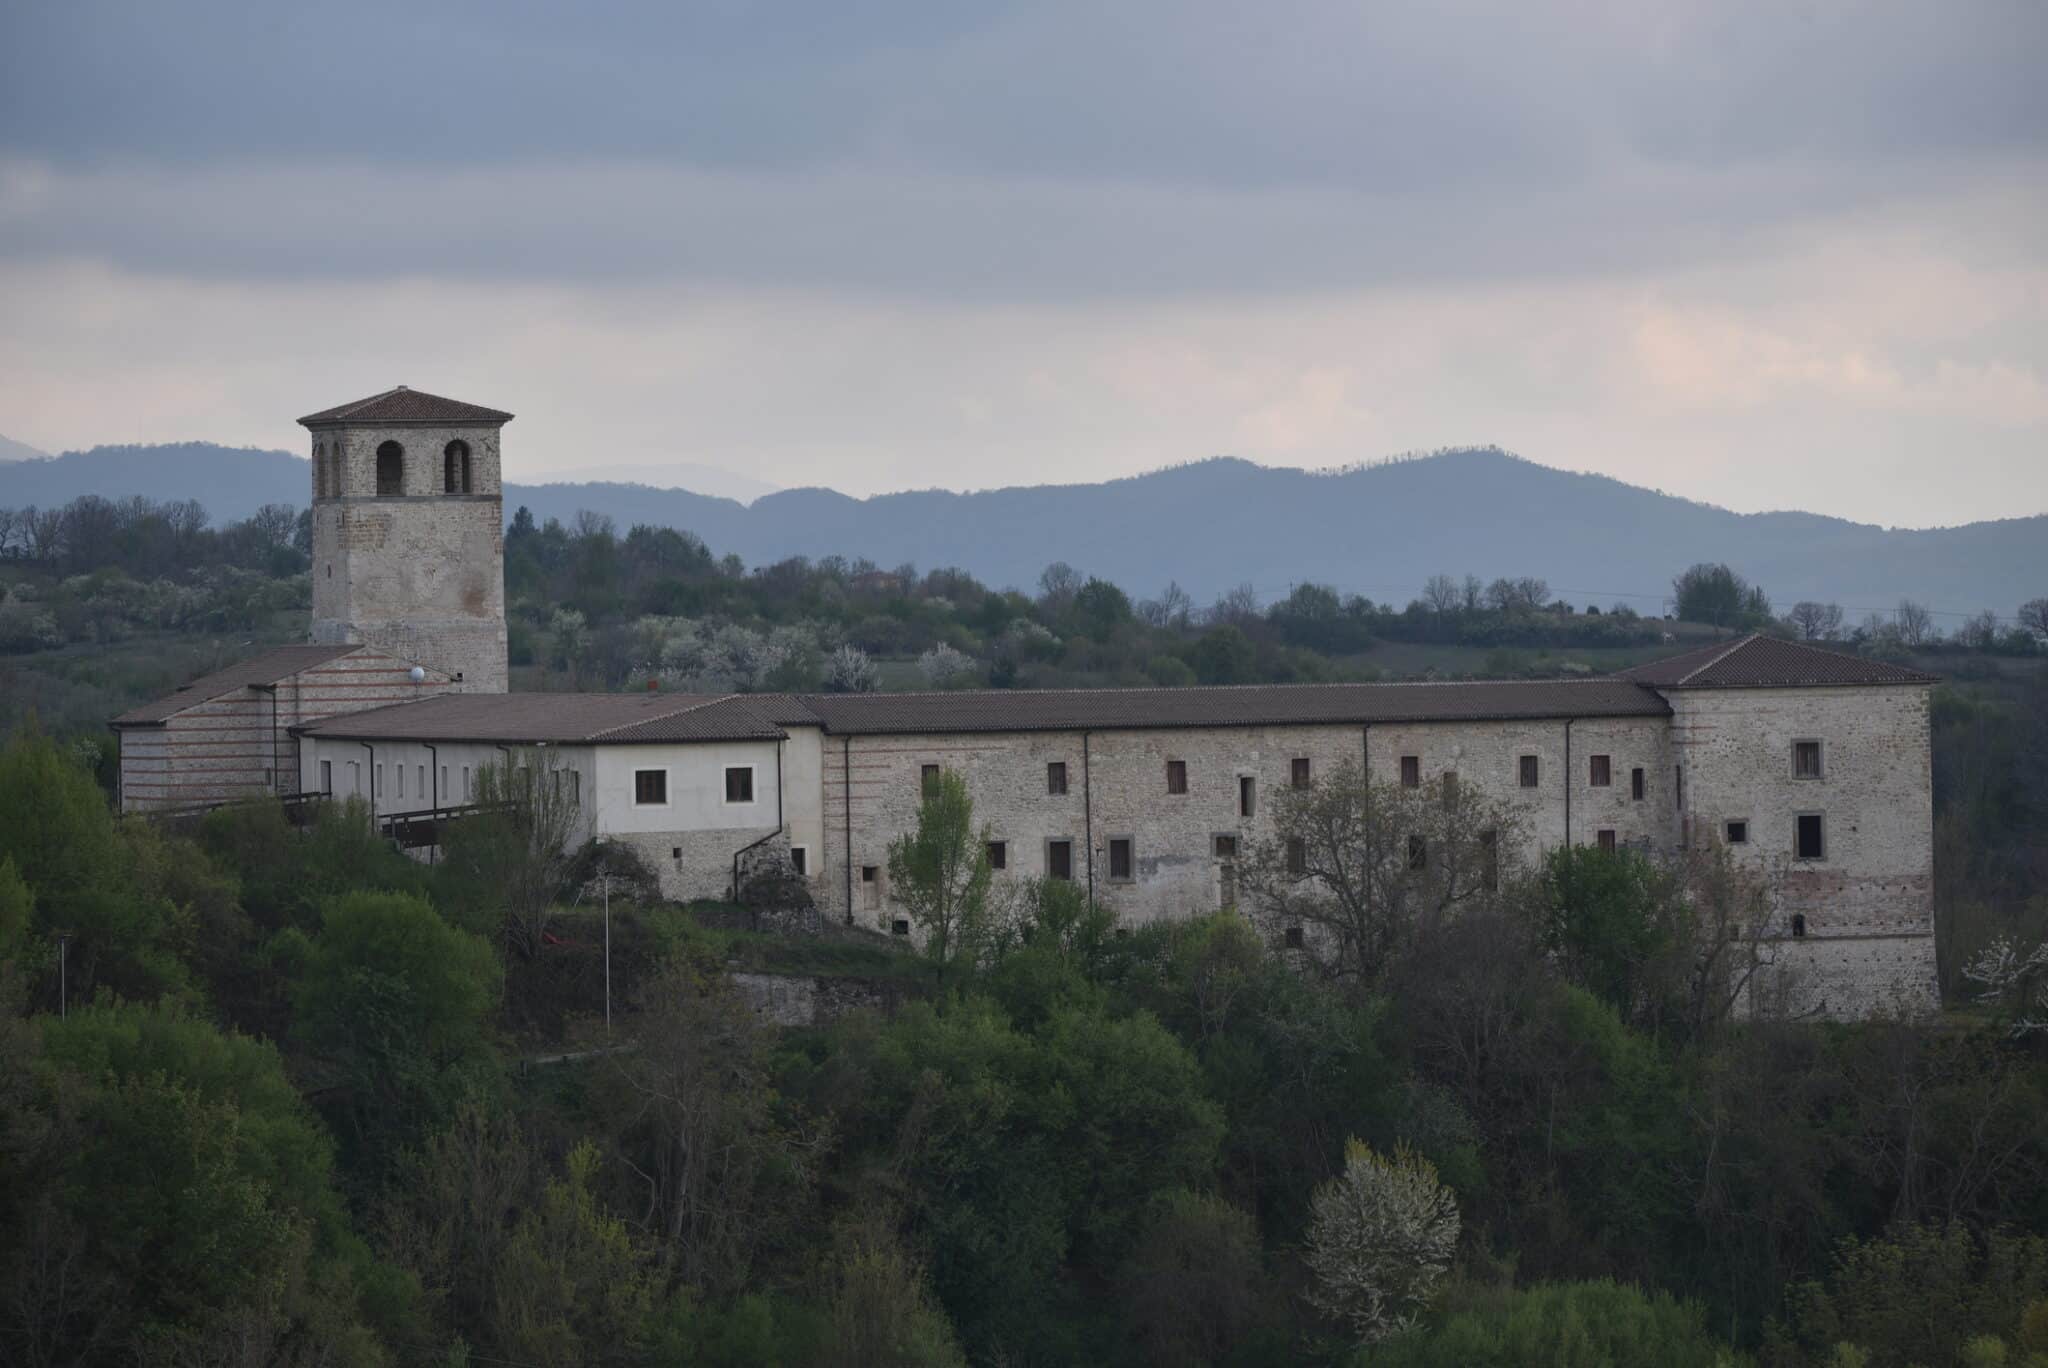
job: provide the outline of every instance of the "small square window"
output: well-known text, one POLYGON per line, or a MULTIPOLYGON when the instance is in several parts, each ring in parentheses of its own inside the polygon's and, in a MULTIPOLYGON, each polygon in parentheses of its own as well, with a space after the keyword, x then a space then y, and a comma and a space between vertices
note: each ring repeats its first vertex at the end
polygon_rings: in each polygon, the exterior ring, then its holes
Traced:
POLYGON ((1256 801, 1256 779, 1251 776, 1239 776, 1239 812, 1241 818, 1251 818, 1255 815, 1256 801))
POLYGON ((1617 832, 1612 829, 1599 829, 1596 834, 1597 845, 1599 850, 1610 853, 1615 852, 1617 848, 1617 832))
POLYGON ((921 793, 924 798, 932 798, 939 793, 941 768, 936 764, 923 764, 921 768, 921 793))
POLYGON ((1646 790, 1646 773, 1643 767, 1634 767, 1631 772, 1631 796, 1633 801, 1641 801, 1645 798, 1646 790))
POLYGON ((1539 757, 1533 754, 1519 756, 1519 786, 1523 788, 1535 788, 1539 786, 1539 757))
POLYGON ((1410 871, 1421 871, 1427 868, 1427 848, 1425 838, 1419 835, 1412 835, 1408 838, 1407 849, 1407 862, 1410 871))
POLYGON ((1289 838, 1286 844, 1286 865, 1288 873, 1299 876, 1307 873, 1308 865, 1305 841, 1301 838, 1289 838))
POLYGON ((1109 868, 1108 877, 1113 882, 1127 882, 1133 880, 1133 841, 1127 837, 1112 837, 1108 843, 1109 868))
POLYGON ((1611 759, 1609 755, 1597 754, 1590 757, 1589 783, 1594 787, 1611 787, 1611 759))
POLYGON ((671 857, 673 861, 680 862, 682 858, 682 847, 676 846, 671 849, 671 857))
POLYGON ((1823 775, 1821 742, 1817 740, 1803 740, 1793 742, 1793 777, 1800 779, 1821 779, 1823 775))
POLYGON ((910 932, 910 923, 908 919, 899 917, 892 920, 891 928, 892 934, 900 936, 908 936, 910 932))
POLYGON ((791 864, 794 871, 799 877, 807 877, 808 873, 807 864, 807 851, 805 847, 794 845, 791 849, 791 864))
POLYGON ((1746 820, 1730 820, 1725 823, 1725 839, 1727 844, 1732 845, 1748 844, 1748 825, 1746 820))
POLYGON ((1071 839, 1049 840, 1046 845, 1046 865, 1047 877, 1062 880, 1073 879, 1072 844, 1071 839))
POLYGON ((1311 759, 1307 757, 1296 757, 1291 761, 1290 774, 1291 786, 1298 791, 1310 788, 1312 783, 1312 770, 1311 759))
MULTIPOLYGON (((667 803, 667 771, 662 769, 635 770, 635 803, 639 805, 658 805, 667 803)), ((467 784, 467 771, 464 778, 467 784)))
POLYGON ((1216 834, 1213 838, 1213 853, 1215 858, 1227 860, 1235 859, 1238 852, 1238 837, 1233 834, 1216 834))
POLYGON ((1420 788, 1420 761, 1418 756, 1408 755, 1400 757, 1400 782, 1402 787, 1411 789, 1420 788))
POLYGON ((1825 843, 1824 820, 1820 814, 1801 814, 1796 817, 1795 854, 1799 860, 1821 860, 1825 858, 1825 843))
POLYGON ((1166 792, 1170 795, 1185 795, 1188 791, 1187 767, 1185 761, 1176 759, 1166 761, 1166 792))
POLYGON ((750 803, 754 801, 754 769, 750 766, 730 766, 724 770, 725 798, 726 803, 750 803))
POLYGON ((991 841, 986 844, 987 859, 992 870, 1001 870, 1007 868, 1007 843, 1003 841, 991 841))
POLYGON ((1286 948, 1299 949, 1304 945, 1304 929, 1298 925, 1285 928, 1284 935, 1286 948))
POLYGON ((1067 767, 1066 762, 1049 762, 1047 766, 1047 791, 1049 795, 1064 795, 1068 793, 1067 767))

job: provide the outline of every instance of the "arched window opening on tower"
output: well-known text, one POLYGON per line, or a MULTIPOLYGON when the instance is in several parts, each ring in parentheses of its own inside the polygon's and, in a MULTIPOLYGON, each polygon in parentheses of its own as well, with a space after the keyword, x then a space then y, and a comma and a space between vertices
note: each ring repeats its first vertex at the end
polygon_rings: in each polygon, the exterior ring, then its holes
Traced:
POLYGON ((404 450, 396 441, 386 441, 377 448, 376 459, 377 494, 381 496, 401 495, 404 491, 404 450))
POLYGON ((316 499, 328 496, 327 475, 327 458, 324 444, 316 444, 313 456, 313 495, 316 499))
POLYGON ((472 493, 471 458, 470 449, 465 441, 455 440, 447 445, 444 452, 444 493, 472 493))

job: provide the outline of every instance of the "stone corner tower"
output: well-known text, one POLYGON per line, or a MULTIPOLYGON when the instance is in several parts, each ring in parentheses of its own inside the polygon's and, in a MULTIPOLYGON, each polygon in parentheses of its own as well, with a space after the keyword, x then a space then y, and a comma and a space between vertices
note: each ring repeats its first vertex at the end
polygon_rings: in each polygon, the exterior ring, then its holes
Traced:
POLYGON ((299 419, 312 435, 312 641, 317 644, 361 643, 456 676, 465 692, 502 693, 509 687, 504 589, 500 431, 514 415, 401 387, 299 419))

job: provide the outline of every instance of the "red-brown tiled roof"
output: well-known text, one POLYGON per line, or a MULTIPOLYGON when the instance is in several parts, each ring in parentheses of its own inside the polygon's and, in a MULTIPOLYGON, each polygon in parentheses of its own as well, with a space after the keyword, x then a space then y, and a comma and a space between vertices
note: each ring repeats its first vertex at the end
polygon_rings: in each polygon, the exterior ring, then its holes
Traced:
POLYGON ((513 694, 448 694, 324 719, 293 730, 312 737, 375 740, 462 741, 509 744, 639 743, 780 738, 786 734, 739 696, 648 693, 521 693, 513 694))
POLYGON ((1679 654, 1619 672, 1617 677, 1659 689, 1931 684, 1936 677, 1903 666, 1784 639, 1754 634, 1679 654))
POLYGON ((254 685, 268 685, 364 648, 357 644, 336 645, 301 645, 278 647, 224 669, 194 679, 167 696, 136 707, 111 720, 114 727, 159 724, 189 708, 254 685))
POLYGON ((376 395, 302 417, 298 422, 308 427, 349 424, 434 425, 499 425, 510 421, 514 414, 413 390, 401 385, 376 395))

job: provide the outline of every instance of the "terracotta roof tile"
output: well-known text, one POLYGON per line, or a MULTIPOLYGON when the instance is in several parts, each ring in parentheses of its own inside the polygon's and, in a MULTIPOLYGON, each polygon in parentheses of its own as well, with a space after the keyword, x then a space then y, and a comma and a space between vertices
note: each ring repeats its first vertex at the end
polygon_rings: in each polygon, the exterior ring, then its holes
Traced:
POLYGON ((296 645, 276 648, 226 668, 195 679, 165 697, 126 711, 111 721, 112 727, 159 724, 191 707, 253 685, 267 685, 364 648, 357 644, 335 645, 296 645))
POLYGON ((513 694, 449 694, 323 719, 294 730, 313 737, 375 740, 470 741, 507 744, 577 744, 781 738, 783 731, 737 696, 646 693, 521 693, 513 694))
POLYGON ((1841 686, 1935 683, 1938 678, 1903 666, 1784 639, 1754 634, 1679 654, 1620 672, 1618 677, 1658 689, 1841 686))
POLYGON ((511 421, 513 414, 398 386, 379 394, 302 417, 298 422, 308 427, 345 424, 417 424, 450 425, 480 424, 497 425, 511 421))

